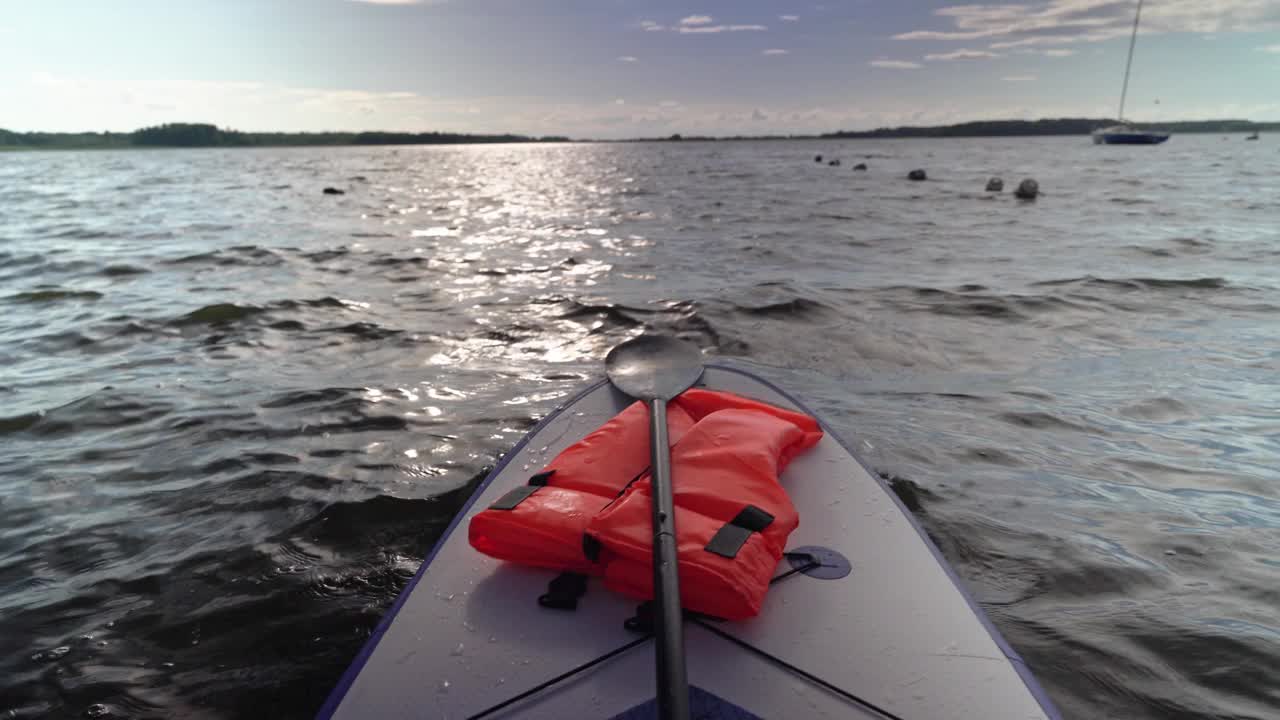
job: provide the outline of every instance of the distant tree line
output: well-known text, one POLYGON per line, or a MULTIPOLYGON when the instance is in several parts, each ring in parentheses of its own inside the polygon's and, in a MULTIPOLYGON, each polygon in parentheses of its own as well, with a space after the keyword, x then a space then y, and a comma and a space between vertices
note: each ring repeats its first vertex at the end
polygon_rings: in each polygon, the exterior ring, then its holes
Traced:
POLYGON ((0 129, 0 148, 26 148, 30 149, 53 148, 63 148, 67 149, 129 147, 131 133, 95 133, 91 132, 81 133, 45 133, 41 132, 21 133, 0 129))
MULTIPOLYGON (((256 147, 279 146, 399 145, 546 142, 568 142, 569 138, 561 136, 534 137, 510 134, 495 134, 375 132, 261 133, 242 132, 199 123, 172 123, 140 129, 129 133, 20 133, 0 129, 0 148, 33 149, 74 149, 142 147, 256 147)), ((789 135, 720 137, 671 135, 663 138, 641 138, 634 141, 657 140, 673 141, 880 138, 920 138, 1085 135, 1098 128, 1116 124, 1115 119, 1059 118, 1055 119, 980 121, 941 126, 906 126, 860 131, 841 131, 820 135, 789 135)), ((1280 132, 1280 123, 1256 123, 1245 120, 1224 120, 1145 123, 1141 125, 1178 133, 1239 133, 1259 131, 1280 132)))
POLYGON ((388 132, 254 133, 219 128, 214 125, 198 123, 171 123, 140 129, 130 133, 19 133, 0 129, 0 147, 43 149, 115 148, 132 147, 239 147, 345 145, 398 145, 545 142, 564 142, 570 140, 566 137, 550 136, 537 138, 511 134, 475 134, 432 132, 418 133, 388 132))
MULTIPOLYGON (((1086 135, 1097 129, 1117 124, 1116 120, 1092 118, 1059 118, 1061 119, 979 121, 939 126, 912 126, 886 127, 862 131, 840 131, 819 135, 691 136, 676 134, 663 137, 638 138, 619 142, 715 141, 818 139, 870 139, 1027 136, 1086 135)), ((1257 123, 1245 120, 1229 119, 1206 121, 1182 121, 1159 123, 1138 123, 1143 127, 1156 128, 1175 133, 1245 133, 1257 131, 1280 131, 1280 123, 1257 123)))
MULTIPOLYGON (((1097 129, 1117 124, 1117 120, 1089 118, 1057 118, 1059 119, 978 121, 942 126, 904 126, 863 131, 840 131, 819 136, 823 138, 911 138, 1031 136, 1067 135, 1087 135, 1097 129)), ((1136 123, 1141 126, 1156 128, 1176 133, 1234 133, 1264 130, 1280 130, 1280 123, 1256 123, 1245 120, 1184 121, 1160 123, 1136 123)))

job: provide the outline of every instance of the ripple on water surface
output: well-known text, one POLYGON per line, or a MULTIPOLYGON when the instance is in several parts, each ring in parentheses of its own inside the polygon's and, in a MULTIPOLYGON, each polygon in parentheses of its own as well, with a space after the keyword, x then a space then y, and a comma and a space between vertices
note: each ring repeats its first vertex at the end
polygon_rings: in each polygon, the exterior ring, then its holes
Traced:
POLYGON ((1094 147, 1075 139, 290 149, 8 154, 0 178, 6 221, 0 231, 0 509, 0 713, 21 717, 310 717, 487 468, 560 400, 597 373, 610 346, 645 329, 685 337, 716 357, 756 366, 818 408, 892 484, 1069 717, 1270 719, 1278 714, 1280 505, 1277 495, 1277 244, 1278 155, 1182 135, 1152 154, 1094 147), (1046 193, 1033 205, 983 191, 989 176, 1036 176, 1046 193), (817 153, 869 164, 858 174, 811 162, 817 153), (930 183, 902 179, 925 166, 930 183))

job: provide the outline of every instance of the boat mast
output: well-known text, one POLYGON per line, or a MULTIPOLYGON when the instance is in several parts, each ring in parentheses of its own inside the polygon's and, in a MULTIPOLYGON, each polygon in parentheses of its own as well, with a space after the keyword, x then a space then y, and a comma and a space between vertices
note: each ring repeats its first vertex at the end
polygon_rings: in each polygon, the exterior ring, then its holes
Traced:
POLYGON ((1123 124, 1123 114, 1127 92, 1127 89, 1139 25, 1140 18, 1143 0, 1138 0, 1138 4, 1129 47, 1125 73, 1117 120, 1123 124))

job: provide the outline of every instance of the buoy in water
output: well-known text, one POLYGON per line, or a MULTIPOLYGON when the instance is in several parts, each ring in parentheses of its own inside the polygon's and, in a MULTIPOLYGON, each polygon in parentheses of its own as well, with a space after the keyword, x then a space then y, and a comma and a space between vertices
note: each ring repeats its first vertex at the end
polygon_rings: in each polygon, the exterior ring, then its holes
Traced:
POLYGON ((325 187, 322 192, 327 195, 341 195, 345 194, 345 191, 336 188, 330 187, 325 187))
POLYGON ((823 160, 823 156, 820 154, 815 156, 814 161, 816 163, 821 163, 823 160))
POLYGON ((927 180, 927 175, 925 169, 913 169, 908 174, 908 179, 912 181, 923 181, 927 180))
POLYGON ((1001 192, 1003 189, 1003 180, 998 177, 991 177, 988 182, 985 189, 989 192, 1001 192))
POLYGON ((866 163, 859 163, 853 166, 853 170, 858 171, 865 171, 868 169, 866 163))
POLYGON ((1039 193, 1039 186, 1036 180, 1028 178, 1023 180, 1015 191, 1015 196, 1020 199, 1027 200, 1035 200, 1039 193))
POLYGON ((830 161, 829 161, 828 165, 831 166, 840 166, 842 162, 838 159, 834 159, 830 161))

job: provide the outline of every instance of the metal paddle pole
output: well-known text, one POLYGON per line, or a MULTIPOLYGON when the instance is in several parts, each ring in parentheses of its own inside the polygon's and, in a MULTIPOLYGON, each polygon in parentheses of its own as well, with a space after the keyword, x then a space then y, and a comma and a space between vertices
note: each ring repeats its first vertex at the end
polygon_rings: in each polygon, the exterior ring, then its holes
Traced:
POLYGON ((649 408, 652 476, 651 492, 653 544, 653 576, 657 646, 656 669, 659 714, 662 720, 688 720, 690 716, 688 686, 683 637, 683 619, 680 601, 677 543, 667 421, 667 403, 697 382, 703 373, 702 355, 695 346, 671 338, 642 336, 614 347, 605 359, 609 381, 624 394, 647 402, 649 408))
POLYGON ((673 493, 667 422, 666 400, 656 399, 649 403, 651 435, 653 559, 653 578, 658 637, 657 660, 658 696, 660 717, 673 720, 685 720, 690 717, 687 677, 683 636, 683 620, 681 604, 673 493))

